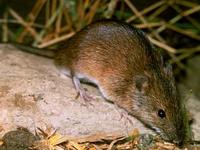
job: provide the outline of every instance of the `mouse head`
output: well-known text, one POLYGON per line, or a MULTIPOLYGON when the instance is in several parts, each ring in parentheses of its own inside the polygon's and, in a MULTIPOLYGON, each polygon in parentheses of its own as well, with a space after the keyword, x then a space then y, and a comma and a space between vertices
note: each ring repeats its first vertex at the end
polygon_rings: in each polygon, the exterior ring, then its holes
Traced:
POLYGON ((187 116, 185 108, 183 103, 180 98, 179 94, 175 86, 175 82, 172 73, 171 65, 167 67, 161 68, 157 70, 153 69, 154 70, 147 70, 148 74, 146 73, 142 73, 135 76, 134 81, 135 85, 134 96, 133 100, 137 99, 137 101, 134 101, 132 107, 134 115, 146 125, 154 130, 165 140, 179 144, 183 143, 184 141, 188 140, 189 136, 189 128, 187 116))

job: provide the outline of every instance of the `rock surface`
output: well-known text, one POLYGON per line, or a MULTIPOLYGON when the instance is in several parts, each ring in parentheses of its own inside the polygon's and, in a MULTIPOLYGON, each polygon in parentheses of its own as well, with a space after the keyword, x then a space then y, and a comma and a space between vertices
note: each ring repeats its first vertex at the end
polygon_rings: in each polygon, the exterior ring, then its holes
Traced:
MULTIPOLYGON (((82 99, 75 99, 77 94, 74 88, 70 78, 66 77, 60 76, 58 71, 55 67, 52 60, 45 58, 22 52, 8 45, 0 45, 0 111, 1 109, 0 118, 0 137, 10 130, 13 130, 20 126, 27 128, 33 132, 38 127, 44 130, 48 128, 57 129, 58 132, 64 135, 73 136, 78 136, 91 135, 101 133, 116 133, 125 134, 136 128, 139 129, 140 133, 152 133, 152 131, 146 128, 136 119, 130 116, 128 120, 126 117, 121 117, 123 110, 103 100, 96 88, 87 85, 83 85, 88 89, 89 93, 94 96, 96 100, 91 101, 91 105, 85 106, 82 99), (129 120, 129 119, 133 121, 132 125, 129 120)), ((187 102, 189 102, 188 106, 195 119, 195 122, 192 127, 195 134, 195 138, 200 140, 200 119, 200 102, 192 99, 187 102)))

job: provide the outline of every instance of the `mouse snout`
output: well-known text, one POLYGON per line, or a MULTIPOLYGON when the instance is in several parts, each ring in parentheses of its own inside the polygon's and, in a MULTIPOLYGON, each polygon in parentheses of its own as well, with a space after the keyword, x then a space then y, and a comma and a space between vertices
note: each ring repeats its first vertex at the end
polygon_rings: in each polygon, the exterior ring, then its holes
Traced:
POLYGON ((185 139, 185 135, 183 130, 179 130, 179 129, 172 127, 174 128, 169 128, 169 125, 167 129, 166 127, 164 131, 163 129, 163 132, 160 134, 161 138, 167 141, 178 145, 182 145, 185 139))
POLYGON ((181 126, 177 128, 173 128, 175 129, 170 131, 168 130, 167 132, 166 139, 168 139, 167 141, 171 142, 180 146, 184 144, 189 138, 190 140, 190 132, 189 127, 188 127, 183 124, 181 124, 181 126))

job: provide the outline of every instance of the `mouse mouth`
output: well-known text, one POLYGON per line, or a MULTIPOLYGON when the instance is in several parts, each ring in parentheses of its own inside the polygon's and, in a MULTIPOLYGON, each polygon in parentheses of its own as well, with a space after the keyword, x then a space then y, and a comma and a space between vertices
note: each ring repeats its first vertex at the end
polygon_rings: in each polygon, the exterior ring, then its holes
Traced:
POLYGON ((155 127, 152 127, 152 128, 156 133, 161 134, 162 132, 159 128, 155 127))

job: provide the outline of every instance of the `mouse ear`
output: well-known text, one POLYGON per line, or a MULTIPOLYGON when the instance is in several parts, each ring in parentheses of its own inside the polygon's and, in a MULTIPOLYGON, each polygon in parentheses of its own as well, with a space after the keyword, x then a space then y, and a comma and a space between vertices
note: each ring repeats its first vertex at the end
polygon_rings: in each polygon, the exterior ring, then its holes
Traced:
POLYGON ((143 75, 137 75, 135 78, 135 85, 137 89, 141 92, 146 90, 149 85, 149 78, 147 76, 143 75))

